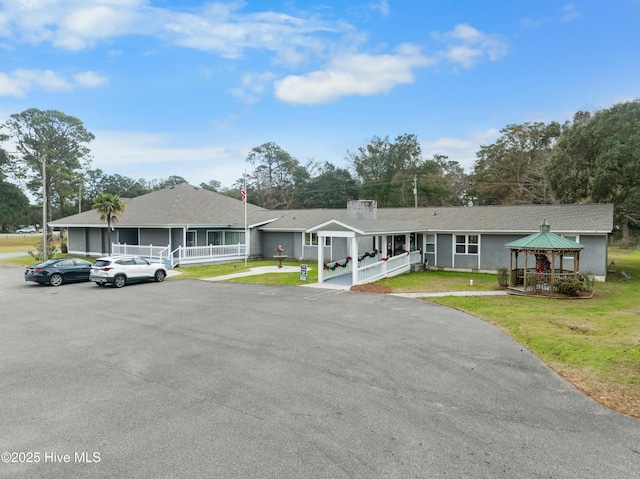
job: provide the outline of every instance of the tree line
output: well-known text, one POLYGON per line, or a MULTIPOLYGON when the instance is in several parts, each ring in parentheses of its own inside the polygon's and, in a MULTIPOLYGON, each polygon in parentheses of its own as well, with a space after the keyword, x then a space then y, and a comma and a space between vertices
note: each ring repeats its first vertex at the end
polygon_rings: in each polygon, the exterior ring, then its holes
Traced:
MULTIPOLYGON (((416 134, 403 134, 394 138, 373 136, 366 144, 346 153, 347 168, 308 159, 304 164, 272 141, 253 148, 245 160, 251 171, 227 188, 214 178, 198 186, 240 199, 240 186, 245 185, 249 202, 271 209, 321 208, 344 208, 347 201, 360 198, 376 200, 381 207, 502 205, 592 202, 613 203, 616 223, 628 239, 628 229, 640 226, 640 100, 633 100, 594 112, 580 111, 568 122, 530 122, 506 125, 494 143, 479 146, 471 173, 466 173, 459 163, 443 155, 424 156, 416 134)), ((180 176, 152 180, 136 179, 91 168, 89 143, 95 138, 78 119, 54 110, 43 111, 33 108, 11 116, 0 128, 0 142, 13 141, 16 152, 0 148, 0 225, 3 230, 19 224, 35 224, 42 215, 41 207, 30 205, 23 189, 36 198, 47 197, 47 221, 90 209, 97 195, 104 193, 130 198, 184 182, 180 176)))

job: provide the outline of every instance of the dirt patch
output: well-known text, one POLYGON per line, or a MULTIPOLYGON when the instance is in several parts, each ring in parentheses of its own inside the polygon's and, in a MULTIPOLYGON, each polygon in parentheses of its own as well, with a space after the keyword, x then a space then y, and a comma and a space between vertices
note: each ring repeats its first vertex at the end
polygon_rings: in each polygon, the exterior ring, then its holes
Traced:
POLYGON ((635 388, 629 387, 612 389, 601 383, 586 371, 571 366, 554 367, 550 366, 557 371, 564 379, 571 383, 578 389, 595 400, 595 401, 612 410, 640 419, 640 388, 635 388))
POLYGON ((370 284, 356 285, 351 287, 350 290, 351 291, 370 293, 384 294, 388 294, 392 292, 392 289, 389 287, 372 283, 370 284))

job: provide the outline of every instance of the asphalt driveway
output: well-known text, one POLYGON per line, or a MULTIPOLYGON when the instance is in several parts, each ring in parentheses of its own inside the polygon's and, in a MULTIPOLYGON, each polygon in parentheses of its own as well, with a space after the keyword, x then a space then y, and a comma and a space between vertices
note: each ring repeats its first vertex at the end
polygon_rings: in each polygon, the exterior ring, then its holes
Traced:
POLYGON ((23 478, 137 477, 146 478, 581 478, 637 478, 640 470, 640 421, 609 411, 573 389, 525 349, 485 322, 454 310, 407 298, 300 287, 283 288, 172 279, 118 289, 86 283, 55 288, 24 283, 21 269, 0 267, 0 477, 23 478))

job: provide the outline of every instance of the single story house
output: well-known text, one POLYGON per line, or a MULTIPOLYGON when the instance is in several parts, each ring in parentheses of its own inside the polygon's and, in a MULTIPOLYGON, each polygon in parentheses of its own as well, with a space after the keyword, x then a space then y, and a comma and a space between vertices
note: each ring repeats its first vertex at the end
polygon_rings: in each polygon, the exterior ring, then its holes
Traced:
MULTIPOLYGON (((377 208, 374 200, 352 201, 343 209, 269 210, 252 205, 211 191, 184 183, 131 199, 122 199, 128 207, 112 226, 112 253, 126 252, 158 257, 171 266, 241 258, 271 258, 280 245, 288 258, 318 262, 319 267, 342 265, 346 259, 365 261, 376 252, 376 260, 391 258, 406 253, 416 262, 442 269, 485 272, 495 272, 499 267, 509 267, 510 254, 505 245, 538 231, 541 222, 546 220, 554 233, 584 245, 580 258, 580 269, 602 279, 606 276, 608 235, 613 231, 613 204, 570 204, 454 207, 377 208)), ((98 256, 108 253, 106 225, 95 211, 87 211, 54 221, 50 225, 68 229, 68 250, 73 254, 98 256)))

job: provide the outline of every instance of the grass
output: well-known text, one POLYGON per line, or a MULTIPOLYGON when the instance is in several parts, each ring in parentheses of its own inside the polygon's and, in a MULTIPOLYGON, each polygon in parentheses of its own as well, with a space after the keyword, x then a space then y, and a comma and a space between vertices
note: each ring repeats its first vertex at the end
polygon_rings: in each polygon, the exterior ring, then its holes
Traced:
POLYGON ((26 252, 36 249, 37 245, 42 244, 43 238, 41 234, 32 234, 28 235, 0 235, 0 253, 21 252, 26 252))
MULTIPOLYGON (((524 345, 567 380, 605 406, 640 419, 640 300, 640 251, 610 248, 609 259, 614 260, 618 272, 622 270, 631 275, 631 280, 618 275, 609 275, 606 283, 596 283, 594 298, 586 300, 559 300, 531 297, 501 296, 489 297, 448 297, 428 298, 431 301, 470 313, 496 326, 524 345)), ((396 290, 391 280, 392 290, 396 290)))
MULTIPOLYGON (((216 265, 198 266, 179 268, 175 268, 182 273, 174 278, 183 279, 196 279, 220 276, 248 271, 252 268, 263 266, 275 266, 277 263, 273 260, 259 260, 257 261, 250 261, 246 264, 242 262, 216 265)), ((307 277, 307 281, 299 279, 299 273, 271 273, 228 279, 224 282, 286 286, 292 286, 306 284, 313 282, 317 282, 317 272, 314 264, 309 266, 307 277)), ((303 263, 291 261, 283 261, 283 266, 292 266, 298 268, 303 263)))
MULTIPOLYGON (((515 296, 449 297, 434 297, 427 300, 470 313, 494 325, 521 343, 572 384, 605 406, 640 419, 640 300, 640 251, 612 247, 609 251, 609 259, 614 261, 618 274, 609 275, 606 283, 595 283, 593 299, 568 300, 515 296), (625 271, 632 279, 623 278, 619 271, 625 271)), ((496 275, 489 274, 431 271, 403 275, 386 279, 378 283, 394 292, 492 290, 498 287, 496 275)), ((182 274, 175 278, 204 278, 240 272, 259 266, 274 266, 274 260, 264 260, 218 265, 178 268, 182 274)), ((311 263, 307 281, 300 281, 298 273, 275 273, 231 279, 227 282, 277 285, 300 285, 317 281, 316 265, 311 263)), ((38 237, 30 236, 18 239, 0 237, 0 252, 25 251, 33 248, 38 237)), ((2 261, 2 264, 21 266, 35 263, 31 256, 2 261)), ((285 260, 284 265, 299 267, 300 263, 285 260)))
POLYGON ((496 275, 492 274, 471 273, 438 271, 424 271, 415 273, 397 276, 379 281, 377 284, 389 287, 394 292, 427 292, 468 291, 488 291, 497 289, 498 285, 496 275), (473 285, 469 282, 473 279, 473 285))

